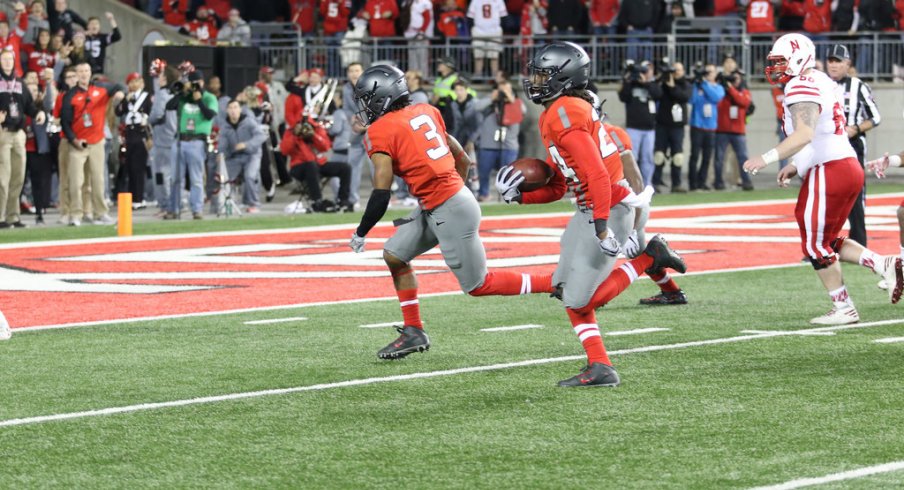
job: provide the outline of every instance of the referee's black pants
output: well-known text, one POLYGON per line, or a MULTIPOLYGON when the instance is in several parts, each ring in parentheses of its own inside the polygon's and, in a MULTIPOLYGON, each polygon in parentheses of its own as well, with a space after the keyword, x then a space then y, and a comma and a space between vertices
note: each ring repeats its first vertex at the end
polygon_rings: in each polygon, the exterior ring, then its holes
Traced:
MULTIPOLYGON (((867 237, 865 221, 865 209, 866 179, 864 179, 864 185, 850 212, 848 219, 850 226, 849 238, 866 247, 867 245, 867 237)), ((857 139, 851 140, 851 144, 857 154, 857 158, 862 168, 865 168, 864 163, 864 148, 858 137, 857 139)))

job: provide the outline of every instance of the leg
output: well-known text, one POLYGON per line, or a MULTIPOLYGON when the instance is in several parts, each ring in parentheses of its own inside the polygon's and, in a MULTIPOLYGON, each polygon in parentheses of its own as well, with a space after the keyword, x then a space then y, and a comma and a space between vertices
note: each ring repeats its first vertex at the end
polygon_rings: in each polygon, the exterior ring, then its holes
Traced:
POLYGON ((170 199, 169 212, 178 217, 181 213, 182 191, 183 193, 186 165, 185 146, 187 142, 178 141, 173 149, 173 156, 171 159, 170 172, 171 176, 170 199))
POLYGON ((698 176, 698 182, 701 188, 707 189, 706 182, 708 175, 709 165, 712 159, 712 155, 715 141, 715 132, 703 131, 702 162, 700 166, 700 172, 698 176))
POLYGON ((499 150, 485 149, 482 148, 478 150, 477 160, 478 162, 479 196, 482 198, 487 198, 489 194, 489 175, 499 159, 499 150))
POLYGON ((25 144, 26 137, 24 131, 21 130, 11 134, 12 142, 10 149, 10 174, 9 187, 7 199, 6 218, 6 222, 11 224, 20 222, 20 202, 19 198, 21 193, 25 178, 25 161, 26 157, 25 144))
POLYGON ((669 129, 669 138, 671 149, 671 182, 673 191, 682 192, 682 180, 681 175, 682 167, 686 160, 683 152, 684 132, 684 127, 679 127, 669 129))
POLYGON ((243 184, 242 188, 243 196, 243 202, 250 207, 260 207, 260 191, 259 193, 260 183, 259 178, 262 159, 259 155, 251 155, 243 170, 243 184))
POLYGON ((753 185, 749 175, 743 171, 743 163, 748 159, 748 155, 745 135, 731 135, 730 142, 737 158, 738 172, 741 177, 742 183, 742 188, 745 190, 753 190, 753 185))
POLYGON ((714 172, 714 188, 717 190, 723 190, 725 186, 722 175, 724 170, 724 165, 725 151, 729 142, 729 135, 725 133, 715 133, 715 149, 714 172))
MULTIPOLYGON (((9 195, 11 172, 10 149, 9 138, 5 132, 0 132, 0 225, 5 227, 7 203, 9 195)), ((16 204, 18 209, 18 200, 16 204)))
POLYGON ((346 162, 328 162, 320 167, 319 171, 321 176, 338 177, 339 181, 339 187, 337 195, 338 203, 343 205, 348 203, 349 189, 349 184, 351 172, 351 168, 346 162))
POLYGON ((349 163, 351 167, 350 188, 349 201, 354 204, 359 202, 359 191, 361 183, 361 178, 364 162, 367 157, 362 143, 358 142, 350 146, 349 151, 349 163))
POLYGON ((169 206, 169 200, 172 183, 171 163, 172 159, 172 148, 157 147, 152 147, 154 154, 152 161, 154 172, 154 182, 155 188, 154 192, 158 203, 158 208, 165 211, 169 206))
POLYGON ((662 180, 663 168, 667 161, 668 139, 669 129, 661 125, 656 126, 655 134, 653 161, 655 168, 653 173, 652 182, 654 186, 665 186, 662 180))
POLYGON ((104 191, 105 187, 105 145, 103 141, 93 145, 88 145, 87 151, 88 155, 88 163, 92 193, 92 209, 95 217, 99 219, 108 215, 108 207, 106 203, 104 191))
POLYGON ((688 163, 688 174, 689 190, 693 191, 699 188, 699 183, 697 179, 698 164, 702 151, 702 131, 696 128, 691 128, 691 152, 690 159, 688 163))
POLYGON ((69 152, 70 146, 67 140, 63 139, 59 143, 57 151, 58 175, 59 188, 58 193, 59 197, 60 223, 68 223, 70 212, 70 200, 69 161, 69 152))
POLYGON ((642 131, 640 154, 641 152, 641 167, 644 185, 651 185, 653 176, 654 166, 653 158, 655 134, 653 130, 642 131))
POLYGON ((73 224, 79 224, 83 217, 84 213, 83 187, 86 183, 86 178, 85 167, 88 157, 88 153, 87 149, 78 148, 72 147, 68 141, 63 141, 60 146, 67 145, 68 149, 67 153, 68 159, 67 165, 69 174, 70 216, 73 224))
POLYGON ((148 154, 147 153, 147 148, 142 140, 138 142, 128 145, 127 152, 128 157, 130 190, 132 193, 133 202, 142 202, 144 199, 144 188, 148 154))
POLYGON ((187 159, 186 163, 189 171, 190 188, 189 201, 191 210, 194 216, 201 215, 203 208, 204 191, 203 186, 203 177, 204 173, 206 152, 205 147, 205 142, 201 141, 190 141, 186 153, 187 159))

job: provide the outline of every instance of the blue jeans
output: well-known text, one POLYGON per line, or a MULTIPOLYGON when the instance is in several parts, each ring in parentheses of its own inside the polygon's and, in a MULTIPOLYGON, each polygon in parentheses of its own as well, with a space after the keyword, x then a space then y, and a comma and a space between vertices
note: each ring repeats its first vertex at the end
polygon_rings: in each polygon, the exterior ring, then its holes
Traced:
POLYGON ((741 178, 744 185, 751 185, 750 176, 743 169, 743 163, 748 159, 746 140, 746 136, 741 134, 721 133, 716 133, 715 142, 714 185, 718 190, 724 188, 723 176, 724 160, 727 147, 730 143, 736 155, 741 178))
POLYGON ((641 29, 631 29, 627 31, 627 57, 639 64, 642 60, 652 60, 652 36, 653 32, 652 28, 645 28, 641 29), (639 44, 643 47, 638 48, 639 44))
POLYGON ((327 73, 329 77, 341 77, 345 74, 342 68, 339 53, 341 42, 345 35, 345 32, 339 32, 326 37, 326 43, 328 66, 327 73))
POLYGON ((479 191, 479 196, 486 197, 489 195, 489 178, 490 174, 494 169, 498 170, 512 163, 517 158, 518 150, 511 149, 507 150, 491 149, 483 149, 479 149, 477 157, 478 161, 479 191))
POLYGON ((159 19, 163 17, 162 10, 162 6, 163 0, 149 0, 146 9, 146 13, 150 16, 159 19))
POLYGON ((632 142, 637 161, 643 178, 644 186, 651 185, 653 175, 655 168, 653 159, 655 136, 655 130, 645 130, 630 128, 626 128, 627 133, 632 142))
POLYGON ((688 164, 688 170, 689 190, 694 190, 705 186, 714 144, 715 144, 715 132, 693 127, 691 129, 691 155, 688 164))
POLYGON ((202 140, 194 140, 190 141, 178 141, 175 156, 172 162, 172 188, 170 198, 170 207, 169 211, 178 215, 181 211, 181 201, 182 192, 186 170, 189 174, 190 190, 189 202, 192 213, 201 213, 204 199, 203 178, 205 168, 206 142, 202 140))

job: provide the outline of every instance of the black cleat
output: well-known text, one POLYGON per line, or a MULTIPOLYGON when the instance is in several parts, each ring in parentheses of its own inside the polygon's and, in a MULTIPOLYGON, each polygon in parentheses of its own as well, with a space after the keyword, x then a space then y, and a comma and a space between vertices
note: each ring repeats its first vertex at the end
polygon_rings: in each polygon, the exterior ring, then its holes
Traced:
POLYGON ((653 258, 653 264, 645 271, 648 275, 652 275, 658 271, 668 268, 672 269, 680 273, 686 272, 686 265, 681 257, 669 247, 667 243, 660 235, 655 235, 648 243, 643 252, 653 258))
POLYGON ((677 291, 669 292, 663 292, 651 297, 641 299, 639 303, 642 305, 652 305, 656 306, 661 305, 683 305, 688 303, 687 296, 681 289, 677 291))
POLYGON ((378 353, 378 357, 382 359, 389 360, 400 359, 414 352, 423 352, 429 350, 430 344, 429 338, 423 330, 412 326, 396 327, 400 335, 397 339, 382 349, 378 353))
POLYGON ((554 292, 550 293, 550 297, 556 299, 560 301, 563 301, 563 293, 564 283, 559 283, 555 285, 554 292))
POLYGON ((617 387, 620 383, 620 379, 617 373, 612 367, 602 363, 593 363, 585 367, 581 373, 571 378, 558 382, 558 387, 617 387))

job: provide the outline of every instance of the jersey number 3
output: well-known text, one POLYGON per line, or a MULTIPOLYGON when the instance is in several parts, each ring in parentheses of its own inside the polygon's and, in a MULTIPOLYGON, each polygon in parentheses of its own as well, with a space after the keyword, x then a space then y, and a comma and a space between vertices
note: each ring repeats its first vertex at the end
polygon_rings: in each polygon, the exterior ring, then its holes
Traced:
POLYGON ((449 153, 449 149, 438 133, 436 125, 432 119, 427 114, 420 114, 409 121, 411 128, 416 131, 423 126, 427 126, 429 130, 424 133, 424 137, 429 141, 435 141, 437 145, 425 152, 432 160, 437 160, 449 153))

